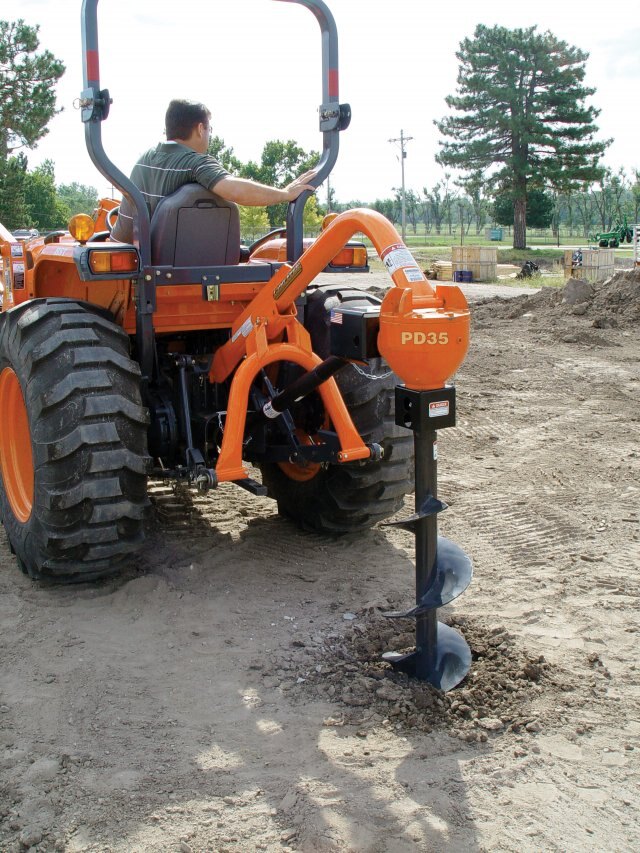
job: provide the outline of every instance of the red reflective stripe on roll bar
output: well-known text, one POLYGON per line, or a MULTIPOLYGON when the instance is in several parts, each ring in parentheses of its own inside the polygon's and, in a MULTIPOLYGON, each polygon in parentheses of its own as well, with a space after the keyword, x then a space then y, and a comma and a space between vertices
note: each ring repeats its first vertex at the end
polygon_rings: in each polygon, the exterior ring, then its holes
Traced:
POLYGON ((338 97, 339 88, 338 81, 339 77, 338 73, 338 69, 329 69, 329 81, 328 85, 330 97, 338 97))
POLYGON ((99 55, 97 50, 86 50, 86 56, 87 78, 90 81, 99 81, 99 55))

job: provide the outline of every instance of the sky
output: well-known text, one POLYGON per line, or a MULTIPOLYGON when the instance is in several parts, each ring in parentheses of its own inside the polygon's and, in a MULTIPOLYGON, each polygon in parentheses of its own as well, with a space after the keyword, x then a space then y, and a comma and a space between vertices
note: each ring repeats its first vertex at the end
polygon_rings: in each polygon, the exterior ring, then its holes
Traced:
MULTIPOLYGON (((455 93, 458 64, 455 53, 463 39, 472 35, 478 23, 516 28, 537 25, 589 53, 586 84, 598 90, 589 102, 599 109, 599 138, 614 138, 603 162, 613 168, 639 168, 637 106, 633 98, 640 81, 640 16, 630 2, 610 13, 590 13, 582 3, 541 0, 528 4, 508 0, 439 2, 424 0, 326 0, 338 27, 341 102, 351 103, 352 125, 340 135, 340 155, 329 180, 339 202, 390 197, 401 182, 400 147, 390 140, 406 135, 405 188, 420 191, 442 179, 444 170, 434 162, 440 136, 433 122, 447 114, 445 96, 455 93)), ((109 89, 113 102, 110 115, 102 126, 103 145, 110 159, 127 174, 141 153, 162 139, 164 113, 171 97, 205 102, 212 111, 212 128, 242 161, 258 160, 265 141, 293 139, 306 150, 322 150, 317 111, 321 98, 321 34, 315 18, 305 7, 272 0, 192 0, 184 3, 153 0, 99 0, 100 87, 109 89)), ((65 63, 67 71, 57 86, 58 104, 64 110, 50 122, 48 135, 27 155, 31 169, 47 158, 54 160, 57 184, 77 182, 94 186, 102 197, 112 190, 87 157, 80 112, 73 106, 82 88, 80 0, 15 0, 3 6, 0 17, 40 25, 40 44, 65 63)), ((318 197, 324 202, 326 188, 321 188, 318 197)))

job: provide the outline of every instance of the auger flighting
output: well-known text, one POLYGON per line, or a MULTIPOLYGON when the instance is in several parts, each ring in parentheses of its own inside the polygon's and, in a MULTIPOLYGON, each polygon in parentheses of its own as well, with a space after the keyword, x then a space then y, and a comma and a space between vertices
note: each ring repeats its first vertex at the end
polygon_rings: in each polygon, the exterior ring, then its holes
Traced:
POLYGON ((416 621, 416 649, 407 655, 389 651, 382 657, 395 667, 446 692, 461 682, 471 666, 471 652, 464 638, 455 630, 437 621, 437 609, 453 601, 468 587, 472 576, 472 562, 460 547, 437 533, 437 515, 448 506, 437 498, 437 430, 456 425, 455 387, 446 384, 462 363, 468 349, 470 318, 466 301, 458 286, 443 284, 432 285, 424 279, 417 281, 413 278, 406 288, 393 287, 382 302, 380 318, 379 350, 404 383, 396 386, 396 424, 413 430, 415 455, 415 513, 408 519, 392 523, 415 534, 416 605, 406 610, 386 613, 389 618, 415 617, 416 621))

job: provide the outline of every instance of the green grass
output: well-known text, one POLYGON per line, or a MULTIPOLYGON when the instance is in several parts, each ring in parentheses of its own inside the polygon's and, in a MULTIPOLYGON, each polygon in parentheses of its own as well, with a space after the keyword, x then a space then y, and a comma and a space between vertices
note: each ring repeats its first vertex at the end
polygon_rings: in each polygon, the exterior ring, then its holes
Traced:
POLYGON ((517 250, 512 248, 500 248, 497 253, 498 263, 522 264, 527 260, 532 260, 537 263, 540 261, 551 263, 557 263, 563 266, 564 258, 564 250, 555 248, 517 250))

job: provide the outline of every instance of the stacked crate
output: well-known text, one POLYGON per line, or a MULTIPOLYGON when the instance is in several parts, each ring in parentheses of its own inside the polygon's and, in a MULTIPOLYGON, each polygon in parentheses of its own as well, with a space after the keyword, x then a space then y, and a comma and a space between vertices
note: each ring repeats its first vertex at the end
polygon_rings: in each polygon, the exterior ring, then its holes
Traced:
POLYGON ((565 278, 576 278, 594 282, 603 281, 614 274, 614 250, 607 248, 593 248, 595 249, 565 250, 564 259, 565 278))
POLYGON ((497 249, 493 247, 477 246, 452 246, 452 268, 454 273, 466 270, 471 271, 474 282, 493 281, 497 280, 497 249))
POLYGON ((452 281, 452 266, 451 262, 438 260, 433 263, 433 269, 436 279, 440 281, 452 281))

